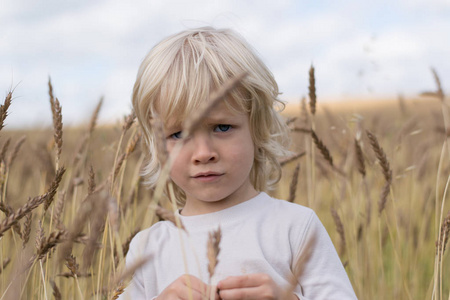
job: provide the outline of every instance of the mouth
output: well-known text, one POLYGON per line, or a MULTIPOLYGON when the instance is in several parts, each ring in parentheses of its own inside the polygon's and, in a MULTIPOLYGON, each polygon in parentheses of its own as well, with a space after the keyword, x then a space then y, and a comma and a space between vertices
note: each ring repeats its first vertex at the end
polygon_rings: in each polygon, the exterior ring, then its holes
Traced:
POLYGON ((200 172, 202 173, 198 173, 191 177, 194 179, 204 182, 208 182, 216 180, 220 178, 225 173, 209 172, 200 172))

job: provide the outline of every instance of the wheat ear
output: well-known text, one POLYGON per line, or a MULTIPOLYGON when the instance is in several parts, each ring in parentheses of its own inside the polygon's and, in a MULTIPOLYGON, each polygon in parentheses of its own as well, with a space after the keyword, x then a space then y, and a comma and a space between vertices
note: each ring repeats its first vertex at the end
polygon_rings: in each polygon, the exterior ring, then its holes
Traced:
POLYGON ((366 175, 366 171, 364 157, 361 146, 360 145, 357 139, 354 140, 354 141, 356 157, 357 159, 357 166, 359 173, 362 175, 363 179, 366 175))
POLYGON ((52 287, 53 291, 53 295, 55 299, 56 300, 62 300, 62 295, 59 289, 56 284, 53 280, 50 280, 50 283, 52 287))
POLYGON ((446 246, 448 242, 450 231, 450 209, 442 223, 438 240, 436 242, 436 253, 439 257, 440 262, 442 258, 446 249, 446 246))
POLYGON ((59 98, 55 98, 52 109, 53 120, 54 132, 54 139, 56 147, 56 170, 59 166, 59 164, 62 148, 63 141, 62 134, 63 136, 62 125, 63 127, 62 118, 62 108, 58 99, 59 98))
POLYGON ((309 71, 309 88, 308 86, 309 93, 310 103, 309 101, 310 106, 310 110, 312 115, 315 115, 316 109, 316 96, 315 77, 315 70, 312 64, 309 71))
POLYGON ((46 211, 53 201, 55 195, 58 187, 62 178, 62 177, 65 172, 65 168, 63 167, 62 167, 58 169, 55 176, 55 180, 52 183, 49 189, 48 197, 45 199, 44 210, 45 211, 46 211))
POLYGON ((100 110, 103 103, 103 97, 101 97, 91 117, 88 129, 88 134, 91 135, 92 135, 97 123, 100 110))
POLYGON ((31 231, 32 219, 32 212, 29 213, 25 215, 25 220, 22 233, 23 246, 23 250, 24 249, 29 240, 31 231))
POLYGON ((341 258, 344 255, 345 251, 346 242, 344 229, 342 221, 337 212, 334 208, 331 208, 331 212, 333 219, 334 222, 336 226, 336 229, 339 235, 341 240, 340 245, 340 247, 339 254, 341 258))
POLYGON ((317 136, 314 130, 311 130, 311 135, 314 142, 316 146, 319 150, 325 160, 329 163, 331 167, 334 167, 333 162, 333 160, 328 149, 325 145, 317 136))
POLYGON ((76 260, 76 257, 71 254, 65 258, 66 262, 65 264, 66 266, 70 271, 70 272, 72 275, 73 276, 77 275, 79 272, 79 265, 76 260))
POLYGON ((222 236, 220 227, 218 227, 218 229, 211 232, 210 231, 208 235, 207 248, 208 268, 208 272, 211 280, 215 272, 215 270, 219 262, 218 256, 220 252, 220 243, 222 236))
POLYGON ((11 260, 10 258, 5 258, 7 259, 4 259, 0 266, 0 275, 4 269, 10 264, 11 260))
POLYGON ((8 112, 7 111, 11 103, 12 97, 12 92, 9 92, 5 98, 3 105, 0 106, 0 131, 4 126, 4 121, 6 118, 8 114, 8 112))
POLYGON ((373 135, 368 129, 366 132, 370 142, 372 148, 376 156, 380 163, 385 180, 385 182, 379 202, 378 211, 380 215, 385 207, 390 188, 392 181, 392 170, 390 169, 390 165, 386 155, 384 151, 380 145, 375 135, 373 135))
POLYGON ((2 234, 9 229, 27 214, 40 205, 46 201, 53 198, 55 194, 65 170, 64 168, 60 168, 57 173, 54 180, 49 189, 46 193, 40 196, 35 197, 31 199, 23 206, 13 213, 7 218, 0 223, 0 237, 4 235, 2 234))
POLYGON ((36 257, 38 260, 43 259, 45 255, 59 243, 61 243, 66 232, 63 230, 59 230, 52 232, 48 237, 48 238, 42 241, 40 246, 37 252, 36 257))

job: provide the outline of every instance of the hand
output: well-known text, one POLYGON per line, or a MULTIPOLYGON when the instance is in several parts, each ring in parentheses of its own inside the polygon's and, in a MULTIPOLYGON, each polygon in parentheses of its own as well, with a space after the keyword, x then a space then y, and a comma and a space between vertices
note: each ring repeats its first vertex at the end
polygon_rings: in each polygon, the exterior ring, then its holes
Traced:
MULTIPOLYGON (((230 300, 268 299, 272 300, 281 298, 284 294, 284 290, 277 286, 273 280, 269 275, 262 273, 258 273, 256 274, 250 274, 246 275, 229 277, 217 283, 217 286, 221 299, 230 300)), ((292 293, 288 299, 297 300, 299 299, 292 293)))
MULTIPOLYGON (((192 293, 192 300, 201 300, 208 296, 210 286, 209 286, 203 282, 198 278, 194 276, 185 274, 181 276, 164 289, 161 293, 156 299, 159 300, 172 300, 179 299, 186 300, 190 299, 189 293, 192 293)), ((217 292, 215 292, 215 300, 219 300, 220 299, 217 292)))

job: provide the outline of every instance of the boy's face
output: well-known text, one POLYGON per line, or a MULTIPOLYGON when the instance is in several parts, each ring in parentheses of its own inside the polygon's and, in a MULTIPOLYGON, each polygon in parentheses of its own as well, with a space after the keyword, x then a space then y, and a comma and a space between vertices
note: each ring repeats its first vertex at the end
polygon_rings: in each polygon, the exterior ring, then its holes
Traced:
MULTIPOLYGON (((257 195, 257 193, 250 181, 250 172, 252 168, 254 159, 254 144, 251 137, 248 114, 236 112, 228 109, 225 103, 221 102, 211 112, 202 123, 186 141, 174 162, 170 175, 174 183, 186 193, 186 204, 182 211, 183 215, 191 215, 202 214, 217 211, 245 201, 257 195)), ((175 144, 180 140, 182 128, 169 126, 165 129, 168 152, 174 149, 175 144)))

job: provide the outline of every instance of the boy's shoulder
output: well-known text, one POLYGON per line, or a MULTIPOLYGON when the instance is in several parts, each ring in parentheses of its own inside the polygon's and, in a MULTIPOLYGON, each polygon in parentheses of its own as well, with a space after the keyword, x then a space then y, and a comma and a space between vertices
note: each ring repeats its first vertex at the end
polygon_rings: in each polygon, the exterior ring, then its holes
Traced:
POLYGON ((307 230, 312 223, 318 221, 318 218, 314 210, 305 206, 285 200, 275 198, 265 194, 261 199, 260 206, 260 211, 259 218, 269 221, 270 224, 276 224, 282 228, 297 228, 300 230, 307 230))
POLYGON ((170 230, 169 221, 159 221, 151 226, 138 232, 134 238, 132 239, 131 243, 136 245, 136 244, 140 243, 147 244, 151 236, 151 243, 158 243, 159 240, 163 240, 169 233, 168 231, 170 230))
POLYGON ((300 214, 305 216, 314 215, 315 213, 311 208, 304 206, 300 204, 290 202, 286 200, 275 198, 266 194, 265 197, 262 198, 266 207, 274 212, 281 213, 285 213, 289 215, 294 215, 298 217, 300 214))

